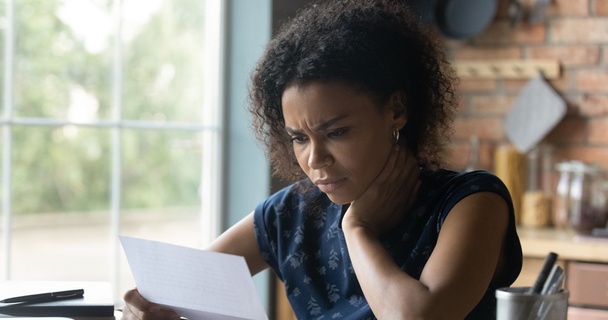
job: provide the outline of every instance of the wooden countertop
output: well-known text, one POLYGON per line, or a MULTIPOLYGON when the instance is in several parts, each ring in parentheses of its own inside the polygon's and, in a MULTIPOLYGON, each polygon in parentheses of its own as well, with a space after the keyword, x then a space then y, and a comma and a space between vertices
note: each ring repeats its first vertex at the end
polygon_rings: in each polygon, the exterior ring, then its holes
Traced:
POLYGON ((578 235, 574 232, 569 230, 559 230, 552 228, 545 228, 541 229, 535 228, 518 227, 518 232, 522 246, 524 257, 528 257, 545 258, 550 251, 557 253, 560 259, 593 262, 601 262, 608 263, 608 238, 602 238, 578 235))

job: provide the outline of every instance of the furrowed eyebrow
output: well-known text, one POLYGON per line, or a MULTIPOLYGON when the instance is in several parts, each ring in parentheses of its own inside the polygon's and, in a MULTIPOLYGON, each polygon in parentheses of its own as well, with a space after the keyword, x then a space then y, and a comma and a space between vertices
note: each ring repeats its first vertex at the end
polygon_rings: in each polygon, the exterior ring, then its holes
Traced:
POLYGON ((289 135, 299 134, 300 132, 297 130, 290 128, 286 126, 285 129, 289 135))
MULTIPOLYGON (((337 122, 343 119, 348 117, 348 115, 342 115, 316 125, 310 128, 314 131, 321 131, 326 129, 330 127, 337 122)), ((286 126, 285 128, 288 133, 291 134, 296 134, 300 132, 300 131, 286 126)))

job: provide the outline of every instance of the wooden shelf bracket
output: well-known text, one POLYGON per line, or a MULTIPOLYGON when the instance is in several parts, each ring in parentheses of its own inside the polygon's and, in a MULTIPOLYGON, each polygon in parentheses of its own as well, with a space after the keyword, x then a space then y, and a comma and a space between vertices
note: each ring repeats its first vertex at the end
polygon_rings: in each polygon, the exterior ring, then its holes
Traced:
POLYGON ((480 60, 472 61, 460 60, 452 63, 457 73, 458 77, 470 79, 529 79, 541 73, 547 79, 555 79, 560 77, 560 66, 558 60, 480 60))

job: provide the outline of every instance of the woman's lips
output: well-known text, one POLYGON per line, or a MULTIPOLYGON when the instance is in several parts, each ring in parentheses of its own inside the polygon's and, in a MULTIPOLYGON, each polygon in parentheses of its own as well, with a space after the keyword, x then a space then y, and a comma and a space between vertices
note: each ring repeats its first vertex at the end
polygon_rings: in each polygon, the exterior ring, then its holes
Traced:
POLYGON ((323 193, 330 193, 336 190, 342 186, 346 179, 340 179, 338 180, 334 180, 328 181, 322 180, 324 181, 316 181, 315 183, 323 193))

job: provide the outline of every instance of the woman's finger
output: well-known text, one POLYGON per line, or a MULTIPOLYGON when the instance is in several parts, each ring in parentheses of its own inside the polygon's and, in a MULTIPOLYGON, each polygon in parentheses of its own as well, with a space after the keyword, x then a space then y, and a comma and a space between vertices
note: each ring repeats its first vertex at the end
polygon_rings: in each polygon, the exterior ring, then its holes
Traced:
POLYGON ((168 320, 180 319, 180 318, 175 311, 150 302, 140 295, 137 289, 133 289, 126 292, 124 296, 125 306, 123 309, 123 319, 142 319, 149 320, 159 319, 168 320))
POLYGON ((137 288, 136 288, 126 292, 123 298, 126 304, 130 305, 131 312, 132 311, 137 310, 142 311, 149 310, 152 306, 152 304, 141 296, 138 291, 137 288))
POLYGON ((143 312, 132 309, 128 304, 125 304, 125 305, 122 310, 122 313, 121 320, 141 320, 143 315, 143 312))

